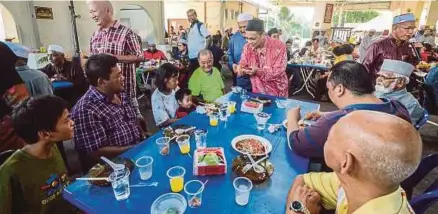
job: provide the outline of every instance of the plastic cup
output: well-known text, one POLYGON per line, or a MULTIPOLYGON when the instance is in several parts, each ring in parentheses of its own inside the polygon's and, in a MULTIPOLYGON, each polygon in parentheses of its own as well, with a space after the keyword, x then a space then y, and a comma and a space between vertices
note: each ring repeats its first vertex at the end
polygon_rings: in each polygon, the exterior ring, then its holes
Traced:
POLYGON ((219 119, 222 121, 227 121, 228 113, 228 105, 224 104, 220 106, 219 109, 219 119))
POLYGON ((176 138, 176 142, 178 143, 180 150, 181 154, 188 154, 190 151, 190 136, 188 135, 182 135, 176 138))
POLYGON ((188 206, 192 208, 200 207, 202 203, 202 195, 204 188, 204 186, 202 182, 198 180, 192 180, 188 182, 187 182, 184 187, 184 191, 185 191, 188 203, 188 206))
POLYGON ((170 185, 172 192, 179 192, 183 190, 184 186, 184 180, 185 170, 183 167, 179 166, 176 166, 171 168, 167 171, 167 175, 169 178, 170 185))
POLYGON ((129 178, 130 173, 129 169, 125 168, 124 170, 121 170, 111 173, 109 177, 109 180, 111 183, 115 197, 118 201, 127 199, 130 195, 129 178))
POLYGON ((257 129, 260 130, 264 130, 267 122, 270 118, 270 115, 263 112, 257 112, 259 113, 255 113, 254 116, 257 122, 257 129))
POLYGON ((136 165, 139 170, 140 178, 143 180, 147 180, 152 177, 153 171, 153 158, 149 156, 145 156, 138 159, 137 158, 136 165))
POLYGON ((243 206, 247 205, 249 201, 250 196, 250 192, 253 186, 252 182, 248 178, 242 177, 238 177, 233 181, 233 185, 235 189, 235 200, 238 205, 243 206))
POLYGON ((229 101, 228 104, 228 112, 231 114, 235 113, 236 109, 236 102, 232 101, 229 101))
POLYGON ((240 93, 241 95, 241 99, 244 100, 248 99, 249 95, 248 97, 247 90, 246 89, 242 89, 240 93))
POLYGON ((209 117, 210 126, 214 127, 217 126, 218 126, 219 119, 219 115, 216 113, 211 113, 209 117))
POLYGON ((168 137, 161 137, 156 140, 156 144, 158 145, 158 150, 161 155, 169 155, 169 151, 170 149, 169 144, 170 138, 168 137))
POLYGON ((196 144, 196 148, 203 148, 207 147, 207 143, 206 140, 208 132, 207 130, 203 129, 198 129, 194 132, 196 144))

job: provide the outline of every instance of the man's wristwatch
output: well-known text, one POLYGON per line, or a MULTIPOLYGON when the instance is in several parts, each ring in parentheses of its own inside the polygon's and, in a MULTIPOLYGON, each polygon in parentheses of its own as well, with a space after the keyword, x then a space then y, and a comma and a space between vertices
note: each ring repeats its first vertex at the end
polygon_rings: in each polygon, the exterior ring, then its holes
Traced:
POLYGON ((289 209, 292 211, 299 213, 307 214, 311 214, 310 212, 301 201, 295 200, 290 203, 289 209))

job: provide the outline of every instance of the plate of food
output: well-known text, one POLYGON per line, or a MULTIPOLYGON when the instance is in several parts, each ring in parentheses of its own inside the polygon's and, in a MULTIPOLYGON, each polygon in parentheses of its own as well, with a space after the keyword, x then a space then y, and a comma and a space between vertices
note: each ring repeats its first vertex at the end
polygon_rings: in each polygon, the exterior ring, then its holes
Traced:
MULTIPOLYGON (((274 171, 274 167, 272 163, 267 159, 266 160, 262 160, 259 164, 264 170, 261 172, 257 172, 252 168, 245 172, 243 171, 246 165, 251 164, 251 162, 247 155, 241 155, 238 156, 233 160, 232 165, 232 171, 236 173, 239 176, 246 177, 255 183, 260 183, 265 181, 271 177, 274 171)), ((256 161, 263 157, 264 156, 254 157, 254 161, 256 161)))
POLYGON ((175 125, 171 127, 170 126, 164 129, 163 131, 163 135, 166 137, 172 138, 176 137, 175 138, 181 135, 192 135, 194 132, 196 128, 197 127, 187 125, 179 124, 180 125, 175 125))
POLYGON ((185 197, 180 194, 176 193, 168 193, 158 197, 153 203, 151 206, 150 214, 183 214, 186 210, 187 206, 187 202, 185 198, 185 197))
POLYGON ((269 106, 272 102, 272 100, 268 98, 264 97, 255 97, 250 99, 248 100, 250 100, 261 103, 262 104, 265 106, 269 106))
POLYGON ((254 135, 241 135, 234 138, 231 143, 233 148, 237 151, 243 154, 249 154, 253 156, 263 156, 270 153, 272 149, 272 144, 266 139, 262 137, 254 135))
MULTIPOLYGON (((108 164, 104 163, 98 163, 91 168, 88 173, 88 177, 93 178, 108 178, 111 173, 113 172, 113 170, 108 164)), ((116 158, 112 160, 112 161, 117 164, 123 164, 132 172, 133 168, 134 169, 135 165, 133 161, 127 158, 116 158)), ((110 185, 110 182, 103 180, 97 180, 95 181, 90 181, 90 183, 95 185, 102 186, 106 186, 110 185)))
MULTIPOLYGON (((304 120, 302 119, 298 121, 299 128, 304 128, 312 125, 317 121, 311 120, 304 119, 306 120, 304 120)), ((283 125, 287 130, 287 120, 288 119, 284 120, 282 124, 283 124, 283 125)))

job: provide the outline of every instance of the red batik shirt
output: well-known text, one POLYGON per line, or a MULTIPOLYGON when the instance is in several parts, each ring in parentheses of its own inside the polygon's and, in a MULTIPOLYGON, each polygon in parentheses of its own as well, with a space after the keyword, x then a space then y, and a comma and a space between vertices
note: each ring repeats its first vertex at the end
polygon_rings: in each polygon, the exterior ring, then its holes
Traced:
POLYGON ((248 42, 243 48, 243 50, 239 64, 242 68, 251 69, 253 65, 258 69, 255 75, 250 76, 253 93, 259 93, 282 97, 288 97, 288 80, 286 75, 287 57, 286 45, 280 41, 266 37, 264 45, 261 49, 254 49, 248 42))
MULTIPOLYGON (((108 29, 99 29, 93 33, 90 42, 90 54, 96 54, 105 53, 115 55, 135 55, 139 57, 143 57, 143 55, 139 42, 136 37, 135 33, 129 28, 121 24, 116 20, 115 23, 108 29)), ((136 80, 135 79, 135 63, 119 63, 120 68, 122 73, 125 78, 125 82, 124 82, 127 95, 130 97, 135 97, 136 80)))

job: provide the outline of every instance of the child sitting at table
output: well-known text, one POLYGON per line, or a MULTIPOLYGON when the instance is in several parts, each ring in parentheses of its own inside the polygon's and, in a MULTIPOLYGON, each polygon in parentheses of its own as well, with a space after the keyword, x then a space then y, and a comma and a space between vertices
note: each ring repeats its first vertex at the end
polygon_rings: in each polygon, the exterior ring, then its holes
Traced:
POLYGON ((175 95, 177 101, 179 105, 179 107, 176 112, 176 117, 177 119, 182 118, 186 116, 190 113, 195 110, 195 106, 193 105, 191 91, 190 89, 181 89, 177 91, 175 95))
POLYGON ((354 47, 350 44, 342 44, 344 45, 337 46, 333 48, 333 53, 335 56, 334 65, 340 62, 347 60, 353 60, 353 58, 351 54, 354 52, 354 47))

